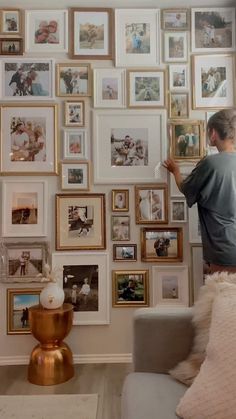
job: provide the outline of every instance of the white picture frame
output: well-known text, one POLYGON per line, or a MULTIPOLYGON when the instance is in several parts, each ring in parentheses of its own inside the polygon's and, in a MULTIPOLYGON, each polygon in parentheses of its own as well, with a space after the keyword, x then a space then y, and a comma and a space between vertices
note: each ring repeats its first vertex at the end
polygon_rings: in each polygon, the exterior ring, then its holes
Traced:
POLYGON ((182 265, 164 265, 162 266, 152 266, 152 287, 153 291, 152 295, 152 306, 178 306, 189 307, 189 283, 188 266, 182 265))
POLYGON ((123 69, 102 68, 98 68, 93 70, 93 81, 94 103, 94 108, 124 108, 126 103, 125 96, 125 70, 123 69))
POLYGON ((188 208, 189 229, 189 242, 192 243, 198 243, 198 244, 202 243, 201 236, 200 225, 199 221, 197 204, 195 204, 190 208, 188 208))
POLYGON ((76 160, 81 160, 88 159, 89 152, 88 149, 89 149, 88 145, 87 130, 82 128, 69 129, 69 128, 63 130, 63 148, 62 153, 64 161, 65 160, 71 160, 69 159, 76 160))
POLYGON ((166 108, 166 74, 165 70, 149 70, 129 70, 127 73, 128 101, 128 108, 166 108))
MULTIPOLYGON (((98 273, 97 280, 97 285, 94 292, 97 303, 97 310, 79 311, 74 311, 73 325, 104 325, 110 323, 110 291, 109 268, 109 261, 107 253, 86 253, 84 252, 81 254, 77 252, 59 252, 57 253, 52 253, 52 269, 58 272, 60 283, 63 288, 70 288, 72 294, 72 284, 77 285, 76 301, 80 298, 79 289, 82 284, 82 275, 87 276, 88 266, 97 266, 98 273), (77 274, 75 280, 72 275, 67 278, 67 283, 65 278, 66 274, 70 269, 72 266, 72 272, 75 268, 77 274), (65 285, 69 282, 69 287, 65 285), (86 266, 86 269, 81 267, 86 266)), ((64 293, 66 294, 65 302, 69 302, 72 303, 72 295, 69 297, 68 290, 64 293)), ((89 294, 87 301, 89 304, 89 294)), ((90 281, 90 287, 93 288, 90 281)))
POLYGON ((60 163, 61 172, 60 170, 61 178, 61 189, 64 190, 88 191, 90 188, 90 162, 86 161, 64 161, 60 163))
POLYGON ((164 36, 163 57, 164 62, 168 63, 172 63, 187 62, 188 60, 188 33, 184 31, 180 32, 180 31, 167 31, 162 35, 164 36))
POLYGON ((170 64, 169 67, 169 90, 172 91, 178 91, 182 92, 184 90, 188 90, 189 88, 189 71, 188 64, 170 64))
POLYGON ((178 199, 172 200, 171 198, 170 203, 170 221, 173 223, 186 223, 187 221, 187 207, 186 200, 184 199, 178 199))

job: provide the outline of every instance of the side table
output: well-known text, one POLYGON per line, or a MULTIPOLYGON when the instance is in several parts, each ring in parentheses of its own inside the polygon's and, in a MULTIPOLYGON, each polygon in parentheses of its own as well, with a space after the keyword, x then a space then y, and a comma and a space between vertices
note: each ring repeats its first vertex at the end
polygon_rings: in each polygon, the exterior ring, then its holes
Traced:
POLYGON ((45 309, 40 305, 32 306, 29 310, 29 321, 32 335, 40 342, 32 351, 28 368, 28 379, 31 383, 39 385, 53 385, 62 383, 72 378, 74 374, 74 370, 72 353, 68 345, 63 340, 69 333, 72 327, 73 313, 73 306, 70 304, 63 304, 63 306, 57 309, 45 309))

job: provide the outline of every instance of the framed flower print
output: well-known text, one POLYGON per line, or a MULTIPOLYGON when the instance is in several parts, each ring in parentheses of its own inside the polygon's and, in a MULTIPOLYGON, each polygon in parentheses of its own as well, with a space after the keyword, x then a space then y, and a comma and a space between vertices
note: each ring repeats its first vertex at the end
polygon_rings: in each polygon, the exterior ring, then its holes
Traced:
POLYGON ((147 108, 164 108, 166 105, 166 75, 164 70, 130 70, 127 74, 128 96, 128 107, 147 108))

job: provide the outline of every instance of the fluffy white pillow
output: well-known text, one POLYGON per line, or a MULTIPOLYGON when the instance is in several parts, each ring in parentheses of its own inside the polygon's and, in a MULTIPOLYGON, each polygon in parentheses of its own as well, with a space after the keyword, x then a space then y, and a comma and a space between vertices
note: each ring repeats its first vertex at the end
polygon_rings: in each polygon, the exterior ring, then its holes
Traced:
POLYGON ((213 304, 209 341, 206 351, 206 358, 202 365, 199 373, 195 379, 193 384, 187 391, 181 400, 176 410, 177 415, 185 419, 231 419, 236 418, 236 286, 227 282, 216 297, 213 304))

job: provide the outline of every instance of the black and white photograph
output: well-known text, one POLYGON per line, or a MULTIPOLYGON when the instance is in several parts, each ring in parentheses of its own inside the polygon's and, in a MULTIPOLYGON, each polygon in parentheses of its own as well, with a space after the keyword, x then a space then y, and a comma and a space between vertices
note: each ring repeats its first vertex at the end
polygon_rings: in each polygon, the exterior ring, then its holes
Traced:
POLYGON ((65 126, 72 127, 76 126, 81 127, 85 126, 84 125, 84 102, 82 101, 66 101, 65 104, 65 126))
POLYGON ((83 237, 89 237, 94 236, 94 207, 89 205, 85 206, 79 206, 68 206, 68 238, 83 237))
POLYGON ((113 212, 127 212, 129 209, 129 190, 127 189, 114 189, 110 192, 112 192, 111 199, 112 197, 111 207, 113 212))

